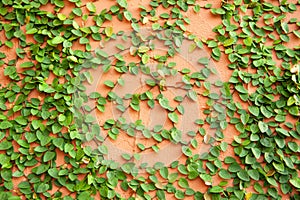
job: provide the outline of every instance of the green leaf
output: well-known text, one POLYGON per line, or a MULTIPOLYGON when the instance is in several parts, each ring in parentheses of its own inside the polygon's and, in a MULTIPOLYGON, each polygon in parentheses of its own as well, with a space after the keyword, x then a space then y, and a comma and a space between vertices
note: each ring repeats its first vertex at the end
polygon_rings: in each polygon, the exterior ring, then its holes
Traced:
POLYGON ((267 177, 267 182, 272 185, 276 187, 278 187, 278 185, 275 179, 271 177, 267 177))
POLYGON ((54 152, 48 151, 44 154, 43 159, 44 160, 42 161, 47 162, 51 160, 55 158, 54 157, 56 156, 56 153, 54 152))
POLYGON ((177 113, 175 112, 170 112, 172 113, 168 113, 168 117, 172 122, 177 123, 178 123, 179 118, 178 117, 177 113))
POLYGON ((243 40, 244 44, 247 46, 251 46, 252 44, 252 38, 251 37, 247 37, 247 38, 243 40))
POLYGON ((92 3, 87 3, 86 6, 89 11, 93 13, 97 12, 96 11, 96 6, 92 3))
POLYGON ((108 87, 113 88, 114 86, 114 82, 110 81, 111 80, 107 80, 104 82, 104 86, 105 85, 108 87))
POLYGON ((108 58, 108 55, 105 51, 98 49, 95 50, 96 55, 106 58, 108 58))
POLYGON ((160 169, 159 172, 161 176, 165 179, 169 178, 168 177, 168 168, 166 167, 164 167, 160 169))
POLYGON ((189 90, 188 95, 188 97, 194 101, 197 101, 198 100, 197 93, 197 92, 193 90, 189 90))
POLYGON ((258 148, 254 148, 256 147, 252 148, 251 149, 251 150, 256 159, 259 159, 261 155, 261 150, 258 148))
POLYGON ((124 16, 129 22, 132 18, 132 14, 128 11, 124 11, 124 16))
POLYGON ((295 177, 289 180, 289 182, 295 187, 299 189, 300 189, 300 178, 299 177, 295 177))
POLYGON ((23 125, 27 125, 27 119, 26 118, 22 116, 19 116, 15 118, 15 120, 18 124, 23 125))
POLYGON ((248 171, 248 175, 253 179, 257 181, 258 179, 259 181, 259 174, 258 170, 254 169, 252 169, 248 171))
POLYGON ((221 169, 218 174, 219 174, 220 177, 224 179, 230 179, 231 178, 231 174, 226 170, 225 169, 221 169))
POLYGON ((268 125, 265 123, 261 121, 259 121, 258 124, 258 126, 261 132, 263 133, 267 132, 268 128, 268 125))
POLYGON ((149 62, 150 56, 147 54, 143 54, 142 57, 142 62, 143 64, 147 64, 149 62))
POLYGON ((281 25, 282 28, 285 33, 289 33, 289 28, 287 23, 286 22, 282 22, 281 25))
POLYGON ((82 9, 80 8, 73 8, 72 11, 75 15, 80 16, 82 15, 82 9))
POLYGON ((117 0, 117 2, 121 7, 126 8, 128 7, 127 1, 125 0, 117 0))
POLYGON ((105 33, 107 37, 111 37, 113 33, 113 27, 109 26, 108 25, 105 29, 105 33))
POLYGON ((0 124, 0 129, 7 129, 13 126, 11 122, 7 121, 2 121, 0 124))
POLYGON ((57 36, 52 39, 52 44, 58 44, 62 43, 65 39, 64 38, 60 36, 57 36))
POLYGON ((174 173, 172 173, 168 175, 168 179, 169 183, 173 183, 177 180, 178 176, 178 173, 176 172, 174 173))
POLYGON ((244 181, 250 181, 249 175, 248 175, 247 171, 243 170, 242 170, 237 173, 237 174, 240 179, 244 181))
POLYGON ((249 106, 248 108, 251 114, 252 114, 257 117, 258 117, 260 112, 258 107, 254 106, 249 106))
POLYGON ((207 57, 203 57, 198 60, 199 63, 205 65, 206 67, 209 63, 209 58, 207 57))
POLYGON ((238 84, 240 85, 236 85, 235 88, 238 92, 243 94, 247 94, 249 92, 242 86, 244 85, 238 84))
POLYGON ((158 199, 159 200, 166 200, 166 198, 164 190, 156 190, 156 195, 158 199))
POLYGON ((40 184, 39 184, 36 190, 37 193, 44 193, 45 192, 50 188, 48 184, 42 183, 40 184))
POLYGON ((223 44, 224 44, 225 47, 229 46, 235 43, 235 42, 234 38, 230 38, 226 40, 225 40, 223 44))
POLYGON ((108 154, 108 150, 107 146, 103 145, 100 145, 98 148, 99 152, 105 155, 107 155, 108 154))
POLYGON ((188 157, 191 157, 192 156, 192 152, 190 148, 187 146, 182 146, 182 151, 184 154, 185 155, 188 157))
POLYGON ((288 110, 291 115, 295 116, 299 116, 299 107, 297 106, 293 106, 288 109, 290 110, 288 110))
POLYGON ((272 115, 272 114, 269 110, 268 111, 266 107, 262 106, 261 105, 260 110, 262 113, 266 118, 270 118, 272 115))
POLYGON ((224 189, 222 187, 218 186, 213 186, 213 187, 209 189, 210 193, 220 193, 224 191, 224 189))
POLYGON ((184 178, 180 178, 178 181, 178 185, 183 188, 188 188, 189 186, 188 181, 184 178))

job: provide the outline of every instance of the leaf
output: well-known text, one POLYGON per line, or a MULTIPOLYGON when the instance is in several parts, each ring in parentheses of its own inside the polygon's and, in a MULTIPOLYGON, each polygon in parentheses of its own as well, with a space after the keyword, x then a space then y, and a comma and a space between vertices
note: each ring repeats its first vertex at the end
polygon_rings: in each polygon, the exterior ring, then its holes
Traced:
POLYGON ((188 97, 194 101, 197 101, 198 100, 197 93, 197 92, 193 90, 189 90, 188 95, 188 97))
POLYGON ((248 108, 251 114, 252 114, 257 117, 257 115, 258 117, 260 112, 258 107, 254 106, 249 106, 248 108))
POLYGON ((89 11, 93 13, 97 12, 96 11, 96 6, 92 3, 87 3, 86 6, 89 11))
POLYGON ((61 131, 62 130, 62 126, 60 124, 56 123, 52 125, 52 132, 55 134, 61 131))
POLYGON ((249 175, 248 175, 247 171, 243 170, 242 170, 237 173, 237 174, 240 179, 244 181, 250 181, 249 175))
POLYGON ((189 186, 188 181, 184 178, 180 178, 178 181, 178 185, 183 188, 188 188, 189 186))
POLYGON ((18 124, 22 125, 26 125, 27 123, 27 119, 26 118, 22 116, 19 116, 15 118, 15 120, 18 124))
POLYGON ((241 115, 241 120, 244 125, 246 125, 250 117, 249 114, 243 113, 241 115))
POLYGON ((2 121, 0 124, 0 129, 7 129, 13 126, 11 122, 7 121, 2 121))
POLYGON ((144 53, 150 50, 151 49, 147 46, 141 46, 138 48, 138 52, 143 53, 144 53))
POLYGON ((104 86, 105 85, 108 87, 113 88, 114 86, 114 82, 110 81, 111 80, 107 80, 104 82, 104 86))
POLYGON ((205 65, 206 67, 209 63, 209 58, 207 57, 203 57, 198 60, 199 63, 205 65))
POLYGON ((172 122, 177 123, 178 123, 179 118, 178 117, 177 113, 175 112, 170 112, 172 113, 168 113, 168 117, 172 122))
POLYGON ((260 110, 262 113, 266 118, 270 118, 272 115, 272 113, 268 110, 267 110, 265 106, 261 106, 260 109, 260 110))
POLYGON ((238 92, 243 94, 247 94, 249 92, 242 86, 244 85, 238 84, 240 85, 236 85, 235 88, 238 92))
POLYGON ((113 33, 113 27, 109 26, 108 25, 105 29, 105 33, 107 37, 111 37, 113 33))
POLYGON ((108 55, 105 51, 98 49, 95 50, 96 55, 106 58, 108 57, 108 55))
POLYGON ((172 173, 168 175, 168 179, 169 183, 173 183, 177 180, 178 176, 178 173, 176 172, 174 173, 172 173))
POLYGON ((210 193, 220 193, 224 191, 224 189, 222 187, 218 186, 213 186, 213 187, 209 189, 210 193))
POLYGON ((166 200, 166 198, 164 190, 156 190, 156 195, 158 199, 159 200, 166 200))
POLYGON ((171 132, 171 136, 172 138, 176 143, 180 141, 182 137, 181 132, 178 130, 174 130, 172 131, 171 132))
POLYGON ((235 41, 234 38, 230 38, 226 40, 225 40, 223 44, 224 44, 225 47, 229 46, 233 44, 234 44, 235 41))
POLYGON ((299 107, 297 106, 293 106, 288 109, 290 110, 288 110, 291 115, 295 116, 299 116, 299 107))
POLYGON ((117 0, 117 2, 121 7, 126 8, 128 7, 127 1, 125 0, 117 0))
POLYGON ((285 33, 289 33, 289 28, 287 23, 286 22, 282 22, 281 25, 282 28, 285 33))
POLYGON ((164 179, 168 179, 168 168, 166 167, 164 167, 159 170, 160 174, 164 179))
POLYGON ((261 155, 261 150, 258 148, 253 147, 252 149, 251 147, 251 150, 256 159, 259 159, 261 155))
POLYGON ((98 148, 99 152, 105 155, 107 155, 108 154, 108 150, 107 146, 103 145, 100 145, 98 148))
POLYGON ((278 185, 275 179, 271 177, 267 177, 267 182, 272 185, 276 187, 278 187, 278 185))
POLYGON ((80 16, 82 15, 82 9, 80 8, 73 8, 72 11, 75 15, 80 16))
POLYGON ((44 183, 40 183, 42 184, 39 184, 36 190, 37 193, 44 193, 45 192, 49 189, 49 185, 44 183))
POLYGON ((219 172, 219 176, 224 179, 230 179, 231 178, 231 174, 226 170, 225 169, 221 169, 219 172))
POLYGON ((254 169, 252 169, 248 171, 248 175, 253 179, 257 181, 258 179, 259 181, 259 174, 258 170, 254 169))
POLYGON ((163 97, 164 98, 160 98, 159 101, 160 106, 161 106, 166 109, 169 109, 170 105, 169 104, 169 100, 168 99, 163 97))
POLYGON ((261 121, 259 121, 258 124, 258 126, 261 132, 263 133, 267 132, 268 128, 268 125, 265 123, 261 121))
POLYGON ((247 46, 251 46, 252 44, 252 38, 251 37, 247 37, 247 38, 243 40, 244 44, 247 46))
POLYGON ((124 11, 124 16, 129 22, 132 18, 132 15, 129 11, 125 10, 127 11, 124 11))
POLYGON ((42 161, 47 162, 51 160, 55 158, 54 157, 56 156, 56 153, 54 152, 48 151, 44 154, 43 159, 44 160, 42 161))
POLYGON ((184 154, 185 155, 188 157, 191 157, 192 156, 192 152, 190 148, 187 146, 182 146, 182 151, 184 154))
POLYGON ((143 64, 147 64, 150 58, 151 57, 147 54, 143 54, 142 57, 142 62, 143 64))
POLYGON ((57 36, 53 38, 51 42, 53 43, 51 44, 58 44, 62 43, 65 39, 64 38, 60 36, 57 36))

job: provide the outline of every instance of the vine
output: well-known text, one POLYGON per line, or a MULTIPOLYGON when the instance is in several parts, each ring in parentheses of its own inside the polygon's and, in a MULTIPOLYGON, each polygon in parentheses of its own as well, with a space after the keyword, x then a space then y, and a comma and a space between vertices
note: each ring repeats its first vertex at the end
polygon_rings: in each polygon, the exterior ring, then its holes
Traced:
POLYGON ((300 39, 298 12, 300 2, 287 0, 270 2, 254 0, 221 1, 218 5, 212 2, 189 0, 153 0, 138 6, 129 0, 106 1, 56 0, 1 0, 0 8, 0 199, 63 199, 172 199, 299 199, 300 182, 299 173, 299 143, 300 125, 299 120, 300 90, 300 47, 293 43, 300 39), (215 37, 205 37, 189 32, 193 23, 189 17, 203 12, 219 18, 220 24, 211 30, 215 37), (164 123, 151 126, 141 119, 141 111, 146 110, 157 114, 152 119, 165 117, 164 123), (218 63, 227 58, 229 79, 220 76, 218 63), (162 154, 166 160, 149 163, 151 158, 162 154), (115 23, 125 24, 129 29, 120 31, 115 23), (125 142, 132 144, 128 150, 122 149, 125 142), (138 117, 134 120, 130 119, 131 114, 138 117), (193 181, 203 185, 194 186, 193 181), (176 63, 179 58, 185 61, 176 63), (239 133, 232 136, 233 130, 239 133), (171 151, 164 153, 169 147, 171 151))

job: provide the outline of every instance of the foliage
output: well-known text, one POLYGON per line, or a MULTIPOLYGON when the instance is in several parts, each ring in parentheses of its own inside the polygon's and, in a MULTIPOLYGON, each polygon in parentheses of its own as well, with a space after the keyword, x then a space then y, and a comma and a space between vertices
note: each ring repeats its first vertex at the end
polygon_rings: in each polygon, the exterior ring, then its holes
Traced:
POLYGON ((300 2, 292 3, 285 0, 273 4, 264 1, 246 0, 223 1, 217 6, 193 0, 149 1, 149 7, 140 6, 138 18, 130 11, 130 1, 118 0, 108 9, 103 9, 94 2, 84 3, 79 0, 14 0, 0 0, 0 71, 8 83, 0 86, 0 199, 77 199, 122 199, 121 190, 133 195, 128 199, 168 199, 170 195, 180 200, 192 196, 197 199, 280 199, 284 196, 290 199, 299 199, 300 182, 299 173, 299 151, 300 125, 299 120, 300 90, 300 46, 289 47, 290 40, 300 38, 299 19, 288 17, 299 10, 300 2), (100 126, 90 113, 95 109, 104 113, 109 102, 115 104, 122 113, 128 109, 138 113, 145 102, 150 110, 157 104, 166 111, 173 128, 168 129, 158 126, 149 131, 139 119, 134 123, 127 123, 121 116, 118 120, 106 119, 100 126), (128 94, 123 97, 114 94, 114 88, 126 84, 121 78, 115 81, 107 80, 102 84, 110 91, 105 95, 98 91, 86 94, 86 85, 94 80, 90 69, 102 70, 106 73, 151 75, 146 82, 148 88, 147 92, 128 94), (130 138, 141 132, 144 138, 156 140, 156 145, 148 147, 141 143, 135 144, 139 150, 136 154, 122 154, 126 163, 121 165, 105 159, 108 149, 104 144, 106 139, 117 140, 125 132, 130 138), (175 161, 167 167, 158 162, 152 167, 145 167, 146 175, 139 174, 139 167, 132 161, 139 160, 142 152, 149 151, 160 152, 159 146, 164 140, 181 146, 184 162, 175 161), (201 98, 206 99, 207 108, 203 110, 204 119, 195 120, 199 131, 188 133, 192 140, 185 142, 177 125, 185 112, 182 102, 187 98, 194 102, 201 98), (198 62, 202 67, 200 72, 193 72, 188 69, 178 69, 175 63, 168 62, 177 52, 184 40, 192 41, 191 49, 210 48, 211 57, 199 57, 198 62), (190 22, 185 13, 191 10, 195 13, 208 11, 221 19, 221 24, 213 28, 214 38, 199 38, 186 30, 190 22), (119 53, 112 55, 101 49, 93 50, 90 42, 97 41, 104 44, 119 37, 130 42, 130 55, 138 59, 138 63, 127 63, 122 53, 128 48, 122 43, 116 45, 119 53), (215 72, 208 66, 212 58, 217 63, 222 58, 227 58, 230 63, 227 68, 232 77, 226 82, 209 82, 215 72), (175 107, 163 92, 169 89, 164 78, 182 74, 183 88, 187 95, 174 97, 175 107), (150 41, 154 38, 142 38, 138 33, 147 23, 151 25, 151 32, 169 48, 166 55, 152 56, 150 52, 155 50, 150 41), (133 31, 129 38, 123 31, 117 32, 106 23, 115 19, 131 25, 133 31), (201 138, 201 142, 213 144, 208 153, 200 155, 194 151, 200 144, 197 138, 201 138), (206 192, 202 193, 190 185, 195 178, 207 186, 206 192), (160 63, 160 70, 151 74, 146 64, 153 60, 160 63), (227 143, 231 128, 235 128, 240 133, 227 143), (97 150, 84 143, 96 140, 100 144, 97 150), (205 125, 214 130, 217 134, 209 139, 205 125), (226 153, 228 146, 232 146, 234 152, 230 157, 226 153), (55 161, 63 154, 64 163, 60 165, 55 161), (63 14, 63 8, 72 7, 70 14, 63 14), (220 87, 220 93, 215 93, 211 87, 220 87), (158 96, 151 92, 154 87, 159 91, 158 96), (160 8, 165 8, 165 13, 157 14, 160 8), (86 105, 91 101, 95 104, 94 108, 86 105), (74 49, 75 44, 79 44, 83 49, 74 49), (53 12, 45 11, 46 7, 51 7, 53 12), (222 182, 216 182, 216 177, 222 178, 222 182), (15 180, 21 180, 15 187, 15 180))

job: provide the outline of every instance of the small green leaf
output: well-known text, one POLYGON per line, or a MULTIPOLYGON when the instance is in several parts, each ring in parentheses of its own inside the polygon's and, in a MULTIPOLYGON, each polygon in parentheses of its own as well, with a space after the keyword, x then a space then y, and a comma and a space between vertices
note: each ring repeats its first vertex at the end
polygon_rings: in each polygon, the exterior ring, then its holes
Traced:
POLYGON ((0 129, 7 129, 13 126, 12 123, 11 123, 8 121, 2 121, 0 124, 0 129))
POLYGON ((58 44, 62 43, 65 39, 64 38, 60 36, 57 36, 52 39, 52 44, 58 44))
POLYGON ((150 58, 151 57, 147 54, 143 54, 142 57, 142 62, 143 64, 147 64, 150 58))
POLYGON ((44 154, 43 159, 44 160, 42 161, 47 162, 51 160, 55 158, 54 157, 56 156, 56 153, 54 152, 48 151, 44 154))
POLYGON ((110 81, 111 80, 107 80, 104 82, 104 86, 105 85, 108 87, 113 88, 114 86, 114 82, 110 81))
POLYGON ((226 40, 225 40, 223 44, 224 44, 225 47, 229 46, 233 44, 234 44, 235 41, 234 38, 230 38, 226 40))
POLYGON ((97 12, 96 11, 96 6, 92 3, 87 3, 86 5, 88 10, 93 13, 97 12))
POLYGON ((240 179, 244 181, 250 181, 249 175, 248 175, 247 171, 243 170, 242 170, 237 173, 237 174, 240 179))
POLYGON ((268 128, 268 125, 265 123, 261 121, 259 121, 258 124, 258 126, 261 132, 263 133, 267 132, 268 128))
POLYGON ((113 28, 111 26, 107 26, 105 29, 105 33, 107 37, 111 37, 113 33, 113 28))
POLYGON ((183 188, 188 188, 189 186, 188 181, 184 178, 180 178, 178 181, 178 185, 183 188))
POLYGON ((299 189, 300 189, 300 178, 299 177, 295 177, 289 180, 289 182, 295 187, 299 189))
POLYGON ((129 22, 132 18, 132 14, 128 11, 124 11, 124 16, 129 22))
POLYGON ((127 1, 125 0, 117 0, 117 2, 121 7, 126 8, 128 7, 127 1))
POLYGON ((219 176, 224 179, 230 179, 231 178, 231 174, 226 170, 225 169, 221 169, 219 172, 219 176))
POLYGON ((172 122, 177 123, 178 123, 179 118, 176 112, 170 112, 172 113, 168 113, 168 117, 172 122))
POLYGON ((224 191, 224 189, 222 187, 218 186, 214 186, 208 190, 212 193, 220 193, 224 191))

